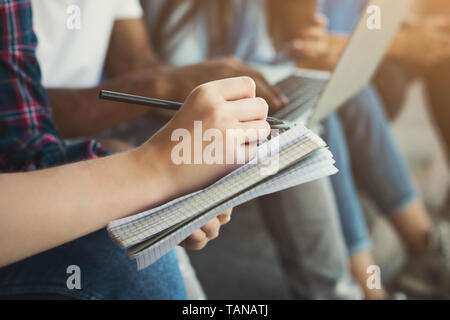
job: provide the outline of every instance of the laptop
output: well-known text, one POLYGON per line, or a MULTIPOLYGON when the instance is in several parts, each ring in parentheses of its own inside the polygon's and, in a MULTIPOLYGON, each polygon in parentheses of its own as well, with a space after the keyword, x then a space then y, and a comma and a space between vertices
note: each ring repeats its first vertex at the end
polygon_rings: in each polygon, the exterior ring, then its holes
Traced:
POLYGON ((400 25, 407 13, 412 0, 370 0, 362 14, 358 23, 333 73, 312 71, 298 69, 275 85, 288 97, 289 103, 283 108, 276 112, 273 116, 289 123, 299 123, 305 125, 312 126, 318 123, 354 96, 368 84, 382 59, 400 25), (381 29, 370 29, 367 25, 367 21, 371 14, 368 9, 374 5, 381 9, 381 29))

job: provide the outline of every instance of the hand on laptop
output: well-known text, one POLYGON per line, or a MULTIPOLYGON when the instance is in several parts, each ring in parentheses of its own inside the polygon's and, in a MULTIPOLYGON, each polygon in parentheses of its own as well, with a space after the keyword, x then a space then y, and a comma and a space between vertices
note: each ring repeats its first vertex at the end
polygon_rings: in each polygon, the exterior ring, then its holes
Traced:
POLYGON ((328 22, 326 17, 324 15, 317 13, 309 26, 304 27, 296 32, 296 38, 290 40, 288 47, 289 52, 292 58, 293 58, 300 63, 304 60, 306 64, 310 60, 322 59, 327 54, 329 45, 328 38, 328 34, 326 28, 328 22))
POLYGON ((328 34, 328 48, 327 53, 317 58, 301 59, 297 65, 300 68, 314 69, 317 70, 332 71, 334 70, 343 52, 349 41, 349 37, 345 35, 332 34, 328 34))
POLYGON ((276 88, 270 84, 260 72, 254 68, 242 62, 238 58, 228 57, 209 60, 204 62, 183 67, 169 67, 173 69, 169 71, 169 78, 174 91, 170 99, 175 99, 184 100, 191 90, 200 84, 210 81, 233 77, 247 76, 252 78, 256 84, 256 96, 263 98, 267 101, 271 114, 281 108, 288 102, 286 97, 276 88))

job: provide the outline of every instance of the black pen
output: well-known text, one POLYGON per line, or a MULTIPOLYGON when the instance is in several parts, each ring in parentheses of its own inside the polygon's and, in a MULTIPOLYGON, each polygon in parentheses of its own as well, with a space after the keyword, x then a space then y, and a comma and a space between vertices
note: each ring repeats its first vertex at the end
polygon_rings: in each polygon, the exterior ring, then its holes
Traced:
MULTIPOLYGON (((145 106, 158 108, 175 111, 179 110, 183 104, 183 103, 146 97, 123 93, 110 91, 106 90, 101 90, 99 94, 99 98, 102 99, 131 104, 136 104, 145 106)), ((269 122, 272 129, 277 129, 286 130, 292 127, 284 121, 273 117, 267 117, 266 121, 269 122)))
POLYGON ((180 109, 183 104, 182 103, 159 99, 140 96, 129 94, 105 90, 101 90, 99 96, 100 99, 102 99, 132 104, 137 104, 147 106, 176 111, 180 109))

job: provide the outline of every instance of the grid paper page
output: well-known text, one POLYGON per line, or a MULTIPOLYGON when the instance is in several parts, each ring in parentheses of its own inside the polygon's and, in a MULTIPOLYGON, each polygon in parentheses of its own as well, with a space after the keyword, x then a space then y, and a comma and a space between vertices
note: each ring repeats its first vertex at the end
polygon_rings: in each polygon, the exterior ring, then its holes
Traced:
POLYGON ((273 177, 273 178, 259 184, 255 187, 220 205, 183 226, 169 235, 161 239, 147 248, 131 256, 136 259, 138 270, 141 270, 151 264, 169 251, 193 232, 218 215, 228 208, 233 207, 263 195, 283 190, 298 185, 305 183, 336 173, 337 169, 333 166, 334 161, 330 152, 325 149, 321 149, 315 156, 298 163, 273 177))
POLYGON ((140 220, 144 219, 148 216, 154 213, 174 205, 198 194, 221 183, 226 180, 231 178, 235 175, 251 166, 256 164, 257 162, 261 162, 268 158, 275 151, 280 151, 292 144, 302 139, 307 135, 311 134, 307 128, 301 125, 297 125, 297 126, 278 136, 269 141, 262 146, 258 148, 258 156, 248 163, 235 170, 205 189, 180 197, 158 207, 136 214, 123 218, 112 221, 108 224, 108 230, 118 230, 122 229, 124 225, 140 220), (273 148, 274 145, 278 145, 278 148, 273 148))
MULTIPOLYGON (((320 170, 324 168, 330 168, 332 172, 327 175, 334 174, 337 170, 333 167, 334 161, 331 152, 326 149, 322 149, 316 152, 315 155, 300 162, 285 170, 265 181, 262 181, 251 188, 253 193, 257 193, 261 190, 264 190, 263 194, 271 193, 297 185, 304 181, 304 177, 308 177, 309 171, 320 170)), ((130 248, 129 253, 133 254, 146 246, 145 243, 154 242, 156 237, 162 236, 168 233, 168 230, 165 230, 156 236, 144 241, 137 245, 130 248)), ((227 199, 225 203, 229 203, 232 199, 239 200, 244 194, 248 194, 249 190, 245 190, 239 194, 237 194, 231 199, 227 199)), ((183 221, 184 224, 189 219, 183 221)), ((221 208, 224 204, 220 204, 221 208)), ((244 200, 248 201, 249 199, 244 200)))
MULTIPOLYGON (((157 233, 169 228, 174 225, 196 214, 214 206, 226 199, 263 179, 259 172, 260 168, 256 166, 244 172, 240 175, 236 175, 234 179, 229 179, 218 186, 200 194, 195 197, 190 198, 171 207, 156 213, 141 221, 133 227, 133 234, 128 232, 126 235, 129 242, 123 241, 122 243, 126 246, 134 245, 157 233)), ((291 146, 292 150, 286 150, 279 159, 280 167, 284 168, 293 162, 301 147, 308 153, 317 149, 317 145, 311 141, 306 141, 298 145, 291 146)))
MULTIPOLYGON (((308 158, 299 163, 295 164, 292 168, 288 168, 267 180, 260 182, 251 188, 255 192, 259 192, 260 189, 264 188, 264 194, 271 193, 294 186, 298 184, 298 179, 303 179, 308 173, 308 171, 315 170, 319 170, 323 167, 331 167, 333 172, 329 174, 335 173, 336 170, 333 165, 334 163, 331 152, 323 148, 310 158, 308 158)), ((157 241, 157 238, 169 234, 170 230, 179 226, 179 224, 164 230, 150 238, 145 240, 140 243, 129 248, 129 254, 133 254, 148 246, 148 244, 157 241)), ((238 199, 249 190, 245 190, 240 193, 233 195, 233 198, 225 200, 224 203, 229 203, 230 199, 238 199)), ((182 220, 182 223, 186 223, 190 219, 182 220)), ((213 206, 207 210, 202 213, 212 210, 213 206)), ((217 206, 221 206, 224 204, 222 203, 217 206)))
MULTIPOLYGON (((207 211, 237 193, 268 177, 261 175, 260 170, 260 165, 251 166, 246 171, 242 170, 231 179, 227 179, 220 184, 201 193, 193 197, 188 198, 170 207, 155 213, 136 223, 129 223, 118 231, 114 230, 110 230, 113 237, 122 246, 127 247, 135 245, 162 231, 171 227, 201 212, 207 211)), ((282 169, 296 162, 302 156, 310 153, 325 145, 323 141, 319 138, 315 139, 315 135, 307 138, 289 147, 278 155, 277 153, 279 166, 282 169)))

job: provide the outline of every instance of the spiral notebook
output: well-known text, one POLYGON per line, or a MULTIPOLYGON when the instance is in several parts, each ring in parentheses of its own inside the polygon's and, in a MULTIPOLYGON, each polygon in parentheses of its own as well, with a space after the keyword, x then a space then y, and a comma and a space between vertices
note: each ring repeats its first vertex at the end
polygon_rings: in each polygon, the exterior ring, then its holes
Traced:
POLYGON ((323 140, 313 132, 301 125, 297 125, 291 129, 258 146, 256 158, 232 172, 208 187, 199 191, 183 196, 158 207, 124 218, 110 222, 107 229, 112 239, 122 248, 127 248, 129 257, 136 259, 138 270, 147 267, 169 251, 186 238, 193 232, 227 209, 238 205, 263 195, 279 191, 336 173, 333 157, 323 140))

